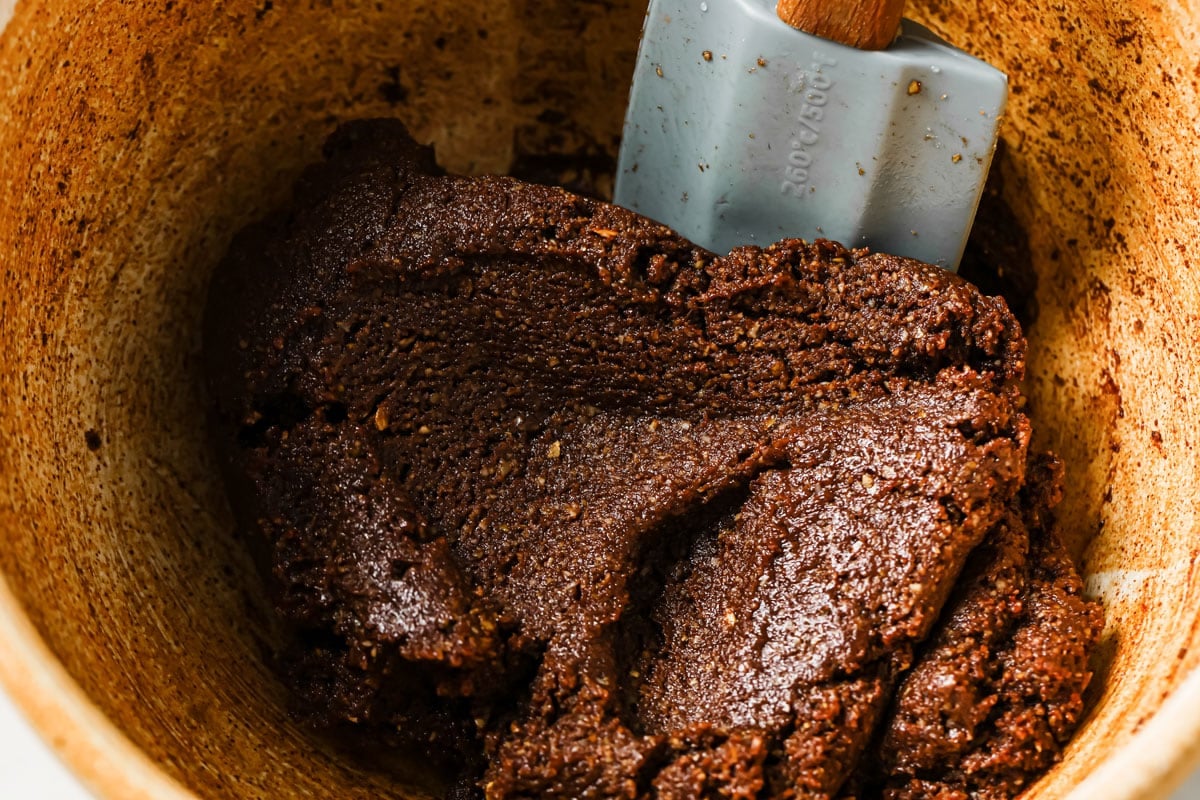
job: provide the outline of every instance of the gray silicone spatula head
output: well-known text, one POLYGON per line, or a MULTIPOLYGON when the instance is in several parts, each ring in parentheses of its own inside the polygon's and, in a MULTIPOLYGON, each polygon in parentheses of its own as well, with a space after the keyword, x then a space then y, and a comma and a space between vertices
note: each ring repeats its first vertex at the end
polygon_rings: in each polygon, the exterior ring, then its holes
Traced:
MULTIPOLYGON (((627 116, 615 190, 615 202, 662 222, 698 244, 721 253, 738 244, 766 244, 787 237, 834 239, 850 246, 894 253, 957 269, 990 164, 1007 95, 1005 74, 950 46, 919 25, 905 20, 893 42, 887 20, 853 40, 862 47, 890 43, 884 50, 864 50, 798 30, 781 20, 770 0, 650 0, 627 116)), ((830 27, 820 31, 849 41, 858 18, 846 3, 866 0, 822 0, 820 6, 830 27)), ((785 14, 807 0, 784 0, 779 12, 785 14)))

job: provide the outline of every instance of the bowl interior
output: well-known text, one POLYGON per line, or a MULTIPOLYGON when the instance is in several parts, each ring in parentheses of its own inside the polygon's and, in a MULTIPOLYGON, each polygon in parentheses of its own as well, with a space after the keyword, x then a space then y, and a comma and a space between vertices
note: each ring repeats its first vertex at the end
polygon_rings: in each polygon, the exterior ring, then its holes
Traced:
MULTIPOLYGON (((136 6, 22 0, 0 46, 0 342, 0 568, 2 579, 38 636, 87 699, 108 721, 76 730, 103 754, 118 734, 181 788, 206 797, 419 797, 432 790, 418 764, 377 772, 326 746, 292 721, 267 659, 277 635, 233 523, 206 439, 206 405, 199 378, 199 321, 211 270, 236 230, 277 204, 337 121, 364 116, 398 116, 455 171, 555 168, 561 155, 602 165, 614 157, 644 6, 640 0, 593 4, 561 0, 396 4, 326 2, 288 9, 270 1, 136 6)), ((1028 387, 1039 445, 1060 452, 1068 466, 1068 491, 1060 512, 1065 534, 1109 612, 1090 716, 1061 764, 1030 796, 1063 797, 1099 764, 1129 750, 1135 735, 1200 659, 1197 493, 1199 409, 1187 399, 1200 392, 1200 273, 1188 267, 1200 241, 1197 201, 1197 30, 1183 9, 1144 6, 1136 0, 950 4, 916 0, 908 14, 1009 73, 1012 93, 998 175, 1003 198, 1028 238, 1032 270, 1019 285, 1038 315, 1027 327, 1031 347, 1028 387)), ((1089 797, 1141 797, 1185 760, 1186 724, 1153 743, 1164 763, 1158 773, 1109 780, 1089 797)), ((39 668, 37 653, 13 658, 6 674, 39 668)))

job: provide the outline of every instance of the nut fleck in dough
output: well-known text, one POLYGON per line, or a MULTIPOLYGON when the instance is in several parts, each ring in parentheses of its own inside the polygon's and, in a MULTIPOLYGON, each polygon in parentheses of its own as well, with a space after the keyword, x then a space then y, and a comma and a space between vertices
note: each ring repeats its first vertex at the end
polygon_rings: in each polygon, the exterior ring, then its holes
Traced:
POLYGON ((206 323, 206 354, 234 507, 260 552, 280 612, 295 634, 285 668, 306 712, 327 724, 354 723, 373 741, 423 749, 457 776, 457 796, 520 797, 928 797, 1010 797, 1051 761, 1078 719, 1099 618, 1045 520, 1060 478, 1049 468, 1027 483, 1029 425, 1017 390, 1025 344, 1008 308, 950 273, 906 259, 793 240, 717 256, 624 209, 511 179, 446 177, 396 122, 347 124, 327 142, 325 162, 306 171, 290 208, 240 233, 215 278, 206 323), (932 691, 947 691, 945 711, 928 703, 932 691))

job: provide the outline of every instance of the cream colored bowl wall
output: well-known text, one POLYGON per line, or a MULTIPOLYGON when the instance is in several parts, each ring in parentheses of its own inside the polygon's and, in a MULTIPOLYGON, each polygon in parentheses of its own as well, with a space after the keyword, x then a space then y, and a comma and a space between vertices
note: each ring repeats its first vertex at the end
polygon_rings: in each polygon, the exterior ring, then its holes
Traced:
MULTIPOLYGON (((367 115, 398 115, 456 171, 503 170, 522 153, 614 151, 644 6, 555 0, 435 3, 65 2, 25 0, 0 40, 0 595, 0 677, 75 769, 106 797, 417 797, 425 781, 415 768, 401 781, 362 771, 291 723, 264 655, 275 634, 241 549, 204 439, 205 406, 198 375, 198 323, 209 274, 236 229, 276 204, 336 121, 367 115)), ((909 14, 1010 72, 1013 96, 1005 126, 1004 195, 1029 234, 1038 281, 1028 384, 1041 442, 1065 455, 1072 478, 1061 516, 1093 590, 1104 597, 1110 614, 1094 711, 1062 764, 1031 795, 1061 799, 1093 773, 1076 797, 1159 798, 1191 764, 1200 738, 1200 684, 1185 677, 1200 658, 1197 494, 1200 369, 1200 224, 1197 220, 1200 49, 1193 8, 1123 0, 954 4, 915 2, 909 14)))

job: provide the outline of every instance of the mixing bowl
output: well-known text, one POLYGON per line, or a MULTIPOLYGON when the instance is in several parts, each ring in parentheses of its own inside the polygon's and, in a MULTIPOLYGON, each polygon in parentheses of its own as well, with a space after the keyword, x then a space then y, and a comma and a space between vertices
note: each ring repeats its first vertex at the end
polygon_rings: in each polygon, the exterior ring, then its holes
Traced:
MULTIPOLYGON (((294 178, 339 119, 378 115, 401 117, 453 169, 474 172, 606 162, 614 154, 644 6, 642 0, 383 3, 242 1, 208 3, 21 0, 0 41, 0 618, 0 678, 44 735, 94 790, 103 797, 422 797, 430 791, 430 777, 412 763, 375 771, 319 740, 289 717, 285 693, 267 665, 277 634, 235 530, 205 437, 205 400, 198 374, 199 321, 209 276, 234 231, 284 199, 294 178)), ((1200 680, 1189 676, 1200 657, 1199 502, 1200 291, 1199 28, 1191 5, 1133 0, 913 1, 908 15, 1009 72, 1013 96, 1003 129, 1002 194, 1028 239, 1033 273, 1021 283, 1039 312, 1030 325, 1029 390, 1039 445, 1060 452, 1070 471, 1060 519, 1093 593, 1104 599, 1108 616, 1087 718, 1062 763, 1031 790, 1030 798, 1152 798, 1165 796, 1200 753, 1200 680)))

